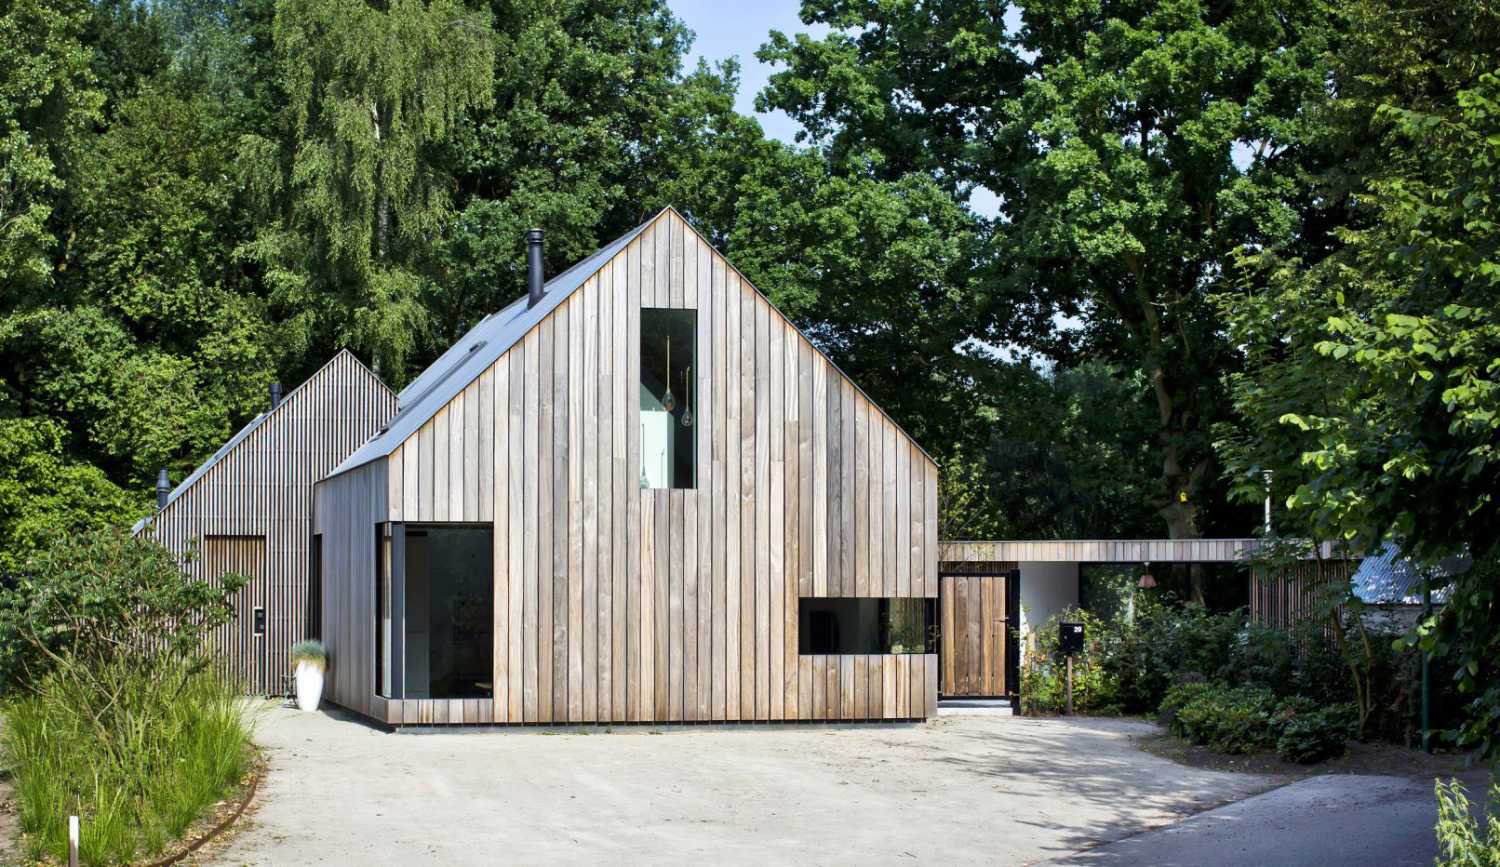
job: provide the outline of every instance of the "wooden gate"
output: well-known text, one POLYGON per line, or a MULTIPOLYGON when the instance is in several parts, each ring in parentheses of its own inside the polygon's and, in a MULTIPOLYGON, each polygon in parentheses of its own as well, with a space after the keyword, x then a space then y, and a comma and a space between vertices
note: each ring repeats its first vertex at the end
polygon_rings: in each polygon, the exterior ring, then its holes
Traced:
POLYGON ((1009 683, 1007 577, 1000 575, 945 575, 940 578, 941 630, 941 695, 948 697, 1002 697, 1012 693, 1016 685, 1009 683))

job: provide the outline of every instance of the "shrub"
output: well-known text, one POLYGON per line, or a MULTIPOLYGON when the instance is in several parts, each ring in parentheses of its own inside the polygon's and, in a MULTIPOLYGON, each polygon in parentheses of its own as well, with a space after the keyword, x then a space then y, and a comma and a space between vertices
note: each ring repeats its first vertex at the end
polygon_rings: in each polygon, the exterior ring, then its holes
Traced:
POLYGON ((207 663, 164 651, 148 666, 137 665, 139 657, 85 658, 63 653, 48 673, 24 693, 10 697, 3 706, 5 724, 0 733, 0 752, 12 777, 21 828, 32 857, 67 857, 67 816, 81 816, 81 858, 92 865, 132 862, 138 853, 155 854, 186 830, 190 823, 238 782, 247 769, 251 749, 237 689, 207 663))
POLYGON ((1151 713, 1159 707, 1169 689, 1187 673, 1210 679, 1220 678, 1227 666, 1235 636, 1244 626, 1244 613, 1213 614, 1199 605, 1143 604, 1138 603, 1138 615, 1134 625, 1117 624, 1116 634, 1109 646, 1113 652, 1099 662, 1115 683, 1119 703, 1126 712, 1151 713))
POLYGON ((1218 752, 1237 754, 1247 753, 1275 745, 1278 733, 1276 722, 1277 703, 1274 694, 1264 688, 1254 687, 1231 687, 1215 684, 1186 699, 1175 713, 1174 730, 1189 741, 1206 746, 1218 752))
POLYGON ((157 647, 188 655, 197 652, 206 636, 234 615, 229 599, 246 581, 242 576, 227 574, 215 584, 185 579, 176 555, 156 542, 114 528, 52 537, 47 547, 28 557, 10 583, 0 587, 0 690, 41 680, 64 650, 86 659, 106 659, 157 647))
POLYGON ((1177 721, 1178 714, 1185 705, 1218 688, 1202 679, 1179 683, 1168 690, 1158 710, 1159 721, 1177 736, 1185 736, 1177 721))
POLYGON ((1500 867, 1500 786, 1492 777, 1483 822, 1473 814, 1465 787, 1456 780, 1434 782, 1438 803, 1438 818, 1435 828, 1439 851, 1437 865, 1463 865, 1467 867, 1500 867))
POLYGON ((1342 755, 1353 728, 1351 721, 1357 713, 1349 704, 1289 714, 1284 720, 1276 745, 1277 754, 1284 760, 1304 764, 1311 764, 1342 755))
POLYGON ((1112 627, 1086 611, 1070 609, 1052 618, 1032 634, 1021 672, 1021 692, 1025 714, 1060 713, 1066 708, 1066 659, 1060 652, 1058 645, 1058 623, 1065 621, 1079 621, 1085 624, 1085 652, 1074 657, 1074 710, 1079 713, 1120 714, 1117 685, 1112 673, 1101 661, 1112 656, 1111 643, 1118 633, 1112 627))

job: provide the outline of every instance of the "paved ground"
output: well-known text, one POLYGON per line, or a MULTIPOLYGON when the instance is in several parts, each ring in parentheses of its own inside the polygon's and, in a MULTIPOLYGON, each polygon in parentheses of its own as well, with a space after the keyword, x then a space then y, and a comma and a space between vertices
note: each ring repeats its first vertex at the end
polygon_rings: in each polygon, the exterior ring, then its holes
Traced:
MULTIPOLYGON (((1436 802, 1431 781, 1387 776, 1330 775, 1308 778, 1202 814, 1163 829, 1150 831, 1100 847, 1081 855, 1047 863, 1063 865, 1108 865, 1112 867, 1180 867, 1211 864, 1226 867, 1260 867, 1269 863, 1289 867, 1324 867, 1328 865, 1384 865, 1388 867, 1431 865, 1437 852, 1433 828, 1436 818, 1436 802)), ((1481 792, 1479 785, 1470 785, 1471 792, 1481 792)), ((1483 776, 1469 782, 1483 783, 1483 776)))
POLYGON ((1147 723, 1108 720, 1044 720, 960 715, 913 726, 674 728, 658 733, 636 727, 595 734, 517 733, 386 734, 345 719, 278 709, 264 716, 257 739, 268 748, 271 769, 250 822, 216 857, 221 864, 307 864, 678 863, 711 859, 718 864, 978 862, 1013 865, 1059 856, 1160 825, 1275 785, 1273 778, 1187 768, 1139 751, 1132 741, 1154 731, 1147 723))

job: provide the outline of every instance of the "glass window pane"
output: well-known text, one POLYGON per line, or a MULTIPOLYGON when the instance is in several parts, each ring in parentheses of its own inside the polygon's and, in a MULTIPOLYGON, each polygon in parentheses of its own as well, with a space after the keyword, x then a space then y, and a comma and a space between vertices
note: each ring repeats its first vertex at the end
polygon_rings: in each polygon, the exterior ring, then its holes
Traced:
POLYGON ((693 378, 696 367, 696 310, 641 308, 640 409, 641 477, 639 481, 642 488, 695 488, 696 445, 695 426, 699 423, 693 378))
POLYGON ((935 652, 936 600, 925 598, 801 598, 799 606, 799 654, 914 654, 935 652))
POLYGON ((493 694, 493 532, 491 526, 411 524, 405 530, 405 697, 413 699, 490 698, 493 694))

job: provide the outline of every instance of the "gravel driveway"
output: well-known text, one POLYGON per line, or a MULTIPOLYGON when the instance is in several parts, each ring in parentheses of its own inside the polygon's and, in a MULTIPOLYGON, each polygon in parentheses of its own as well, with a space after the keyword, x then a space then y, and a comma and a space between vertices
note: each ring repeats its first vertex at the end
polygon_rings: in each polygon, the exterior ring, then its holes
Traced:
POLYGON ((584 734, 555 730, 390 735, 341 716, 272 709, 259 722, 257 740, 267 748, 271 768, 248 822, 215 856, 221 864, 610 863, 886 863, 943 862, 1022 864, 1063 855, 1267 789, 1275 778, 1188 768, 1139 751, 1133 741, 1155 730, 1146 723, 1109 720, 1040 720, 986 716, 941 717, 924 725, 628 728, 584 734))

